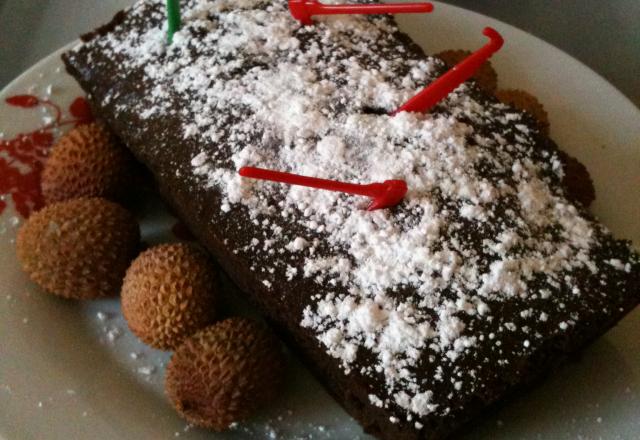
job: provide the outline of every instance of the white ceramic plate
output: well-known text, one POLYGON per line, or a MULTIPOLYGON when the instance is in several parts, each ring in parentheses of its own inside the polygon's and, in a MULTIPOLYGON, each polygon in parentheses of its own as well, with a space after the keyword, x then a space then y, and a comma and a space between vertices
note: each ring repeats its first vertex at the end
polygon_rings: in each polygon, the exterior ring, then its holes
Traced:
MULTIPOLYGON (((42 294, 20 271, 14 254, 16 230, 21 221, 9 194, 0 199, 9 205, 0 216, 0 439, 131 439, 156 438, 221 439, 267 438, 298 439, 335 439, 368 438, 293 358, 286 389, 277 404, 228 433, 215 435, 188 426, 175 415, 162 394, 163 367, 169 356, 142 346, 128 331, 121 316, 117 299, 78 304, 42 294)), ((476 48, 485 43, 480 30, 488 24, 502 32, 508 43, 493 61, 500 75, 500 87, 517 87, 531 91, 545 103, 550 115, 553 137, 565 149, 586 164, 593 177, 599 197, 592 209, 617 236, 632 239, 637 247, 640 240, 640 112, 627 99, 594 72, 567 55, 528 34, 484 16, 438 3, 436 13, 422 17, 400 17, 401 26, 431 53, 450 48, 476 48)), ((488 416, 466 436, 471 439, 640 439, 640 311, 636 311, 591 347, 584 354, 533 391, 518 397, 488 416)), ((64 72, 57 52, 30 69, 0 93, 0 189, 7 164, 16 155, 12 148, 31 149, 27 142, 17 146, 16 135, 39 129, 53 113, 50 105, 20 108, 6 104, 6 97, 28 94, 53 101, 64 109, 82 92, 64 72)), ((170 232, 173 221, 156 202, 150 201, 142 220, 145 241, 152 243, 174 239, 170 232)), ((28 183, 28 168, 14 161, 9 167, 21 170, 22 181, 28 183)), ((56 137, 60 130, 53 129, 46 131, 56 137)))

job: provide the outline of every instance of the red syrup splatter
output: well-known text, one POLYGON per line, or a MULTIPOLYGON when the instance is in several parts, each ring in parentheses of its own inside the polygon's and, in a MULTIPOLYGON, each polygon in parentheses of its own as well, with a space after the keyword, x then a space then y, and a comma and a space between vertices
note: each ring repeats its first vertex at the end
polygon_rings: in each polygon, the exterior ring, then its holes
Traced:
POLYGON ((73 118, 63 119, 61 107, 49 100, 30 95, 17 95, 5 99, 6 104, 23 109, 33 109, 39 107, 48 107, 54 110, 55 116, 53 121, 34 131, 26 133, 21 133, 9 140, 0 140, 0 194, 2 198, 0 202, 0 216, 8 206, 7 199, 10 195, 17 212, 26 219, 30 214, 43 206, 43 199, 40 186, 40 176, 46 159, 55 139, 54 130, 69 125, 76 127, 93 121, 93 116, 87 101, 82 97, 77 97, 69 107, 69 112, 73 118))

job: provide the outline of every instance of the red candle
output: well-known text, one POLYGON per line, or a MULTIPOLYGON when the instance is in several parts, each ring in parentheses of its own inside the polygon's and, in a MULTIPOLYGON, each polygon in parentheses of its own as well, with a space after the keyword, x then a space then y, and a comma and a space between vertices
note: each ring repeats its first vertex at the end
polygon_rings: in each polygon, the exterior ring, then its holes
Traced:
POLYGON ((431 3, 426 3, 380 4, 356 5, 357 4, 327 5, 321 3, 317 0, 289 0, 289 6, 292 16, 303 24, 308 25, 312 24, 312 16, 319 15, 365 14, 386 14, 409 13, 429 13, 433 11, 434 7, 431 3))
POLYGON ((240 176, 245 177, 308 187, 369 197, 373 199, 368 207, 368 211, 393 207, 400 203, 405 196, 408 190, 406 182, 402 180, 388 180, 382 183, 362 184, 347 183, 333 180, 323 179, 283 172, 252 167, 242 167, 239 171, 240 176))
POLYGON ((483 47, 462 61, 408 101, 398 109, 391 114, 394 115, 402 111, 413 112, 427 112, 454 90, 461 84, 471 78, 482 65, 488 59, 503 46, 504 41, 501 35, 494 29, 487 27, 482 33, 491 40, 483 47))

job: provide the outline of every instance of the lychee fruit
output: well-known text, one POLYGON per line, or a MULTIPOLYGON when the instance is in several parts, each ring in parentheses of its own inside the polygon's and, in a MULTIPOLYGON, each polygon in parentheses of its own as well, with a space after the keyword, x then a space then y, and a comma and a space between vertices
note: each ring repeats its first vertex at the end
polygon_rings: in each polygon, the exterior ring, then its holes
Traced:
POLYGON ((80 197, 101 197, 116 201, 122 201, 131 189, 136 171, 136 163, 131 153, 117 141, 103 123, 95 122, 75 128, 61 138, 52 149, 43 169, 41 180, 41 186, 44 198, 47 204, 80 197))
POLYGON ((215 270, 209 257, 195 245, 179 243, 161 245, 147 250, 138 256, 127 271, 122 290, 122 310, 130 328, 143 342, 155 348, 169 350, 179 345, 184 338, 213 322, 215 318, 217 290, 215 270))
POLYGON ((166 371, 165 390, 174 407, 189 423, 218 431, 226 430, 230 424, 246 418, 254 411, 274 398, 282 381, 284 366, 283 354, 280 343, 265 326, 255 321, 243 318, 230 318, 200 331, 188 338, 176 349, 166 371))
POLYGON ((32 215, 19 230, 17 238, 17 256, 23 268, 33 281, 49 292, 63 297, 77 299, 89 299, 118 294, 127 267, 138 251, 140 238, 139 227, 135 219, 126 209, 115 203, 99 198, 81 198, 50 205, 32 215))

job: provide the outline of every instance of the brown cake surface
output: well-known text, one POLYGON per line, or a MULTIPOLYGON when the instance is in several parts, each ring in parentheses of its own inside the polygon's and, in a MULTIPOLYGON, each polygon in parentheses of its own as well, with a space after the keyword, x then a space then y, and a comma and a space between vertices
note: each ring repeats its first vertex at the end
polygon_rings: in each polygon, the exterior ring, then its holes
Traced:
POLYGON ((167 46, 163 1, 145 0, 116 17, 112 23, 85 37, 86 42, 64 56, 68 69, 88 93, 97 112, 156 177, 165 196, 204 245, 296 349, 341 404, 373 434, 385 439, 438 439, 450 435, 488 406, 536 377, 607 330, 640 301, 640 260, 626 242, 617 241, 580 206, 568 201, 564 161, 552 141, 542 135, 533 119, 485 95, 472 83, 461 86, 429 114, 387 115, 444 70, 442 62, 427 56, 398 29, 391 17, 335 17, 319 19, 314 26, 302 26, 290 17, 285 0, 183 1, 183 28, 167 46), (410 187, 406 199, 395 209, 367 212, 365 199, 340 194, 240 179, 236 170, 246 164, 326 178, 365 183, 404 178, 410 187))

